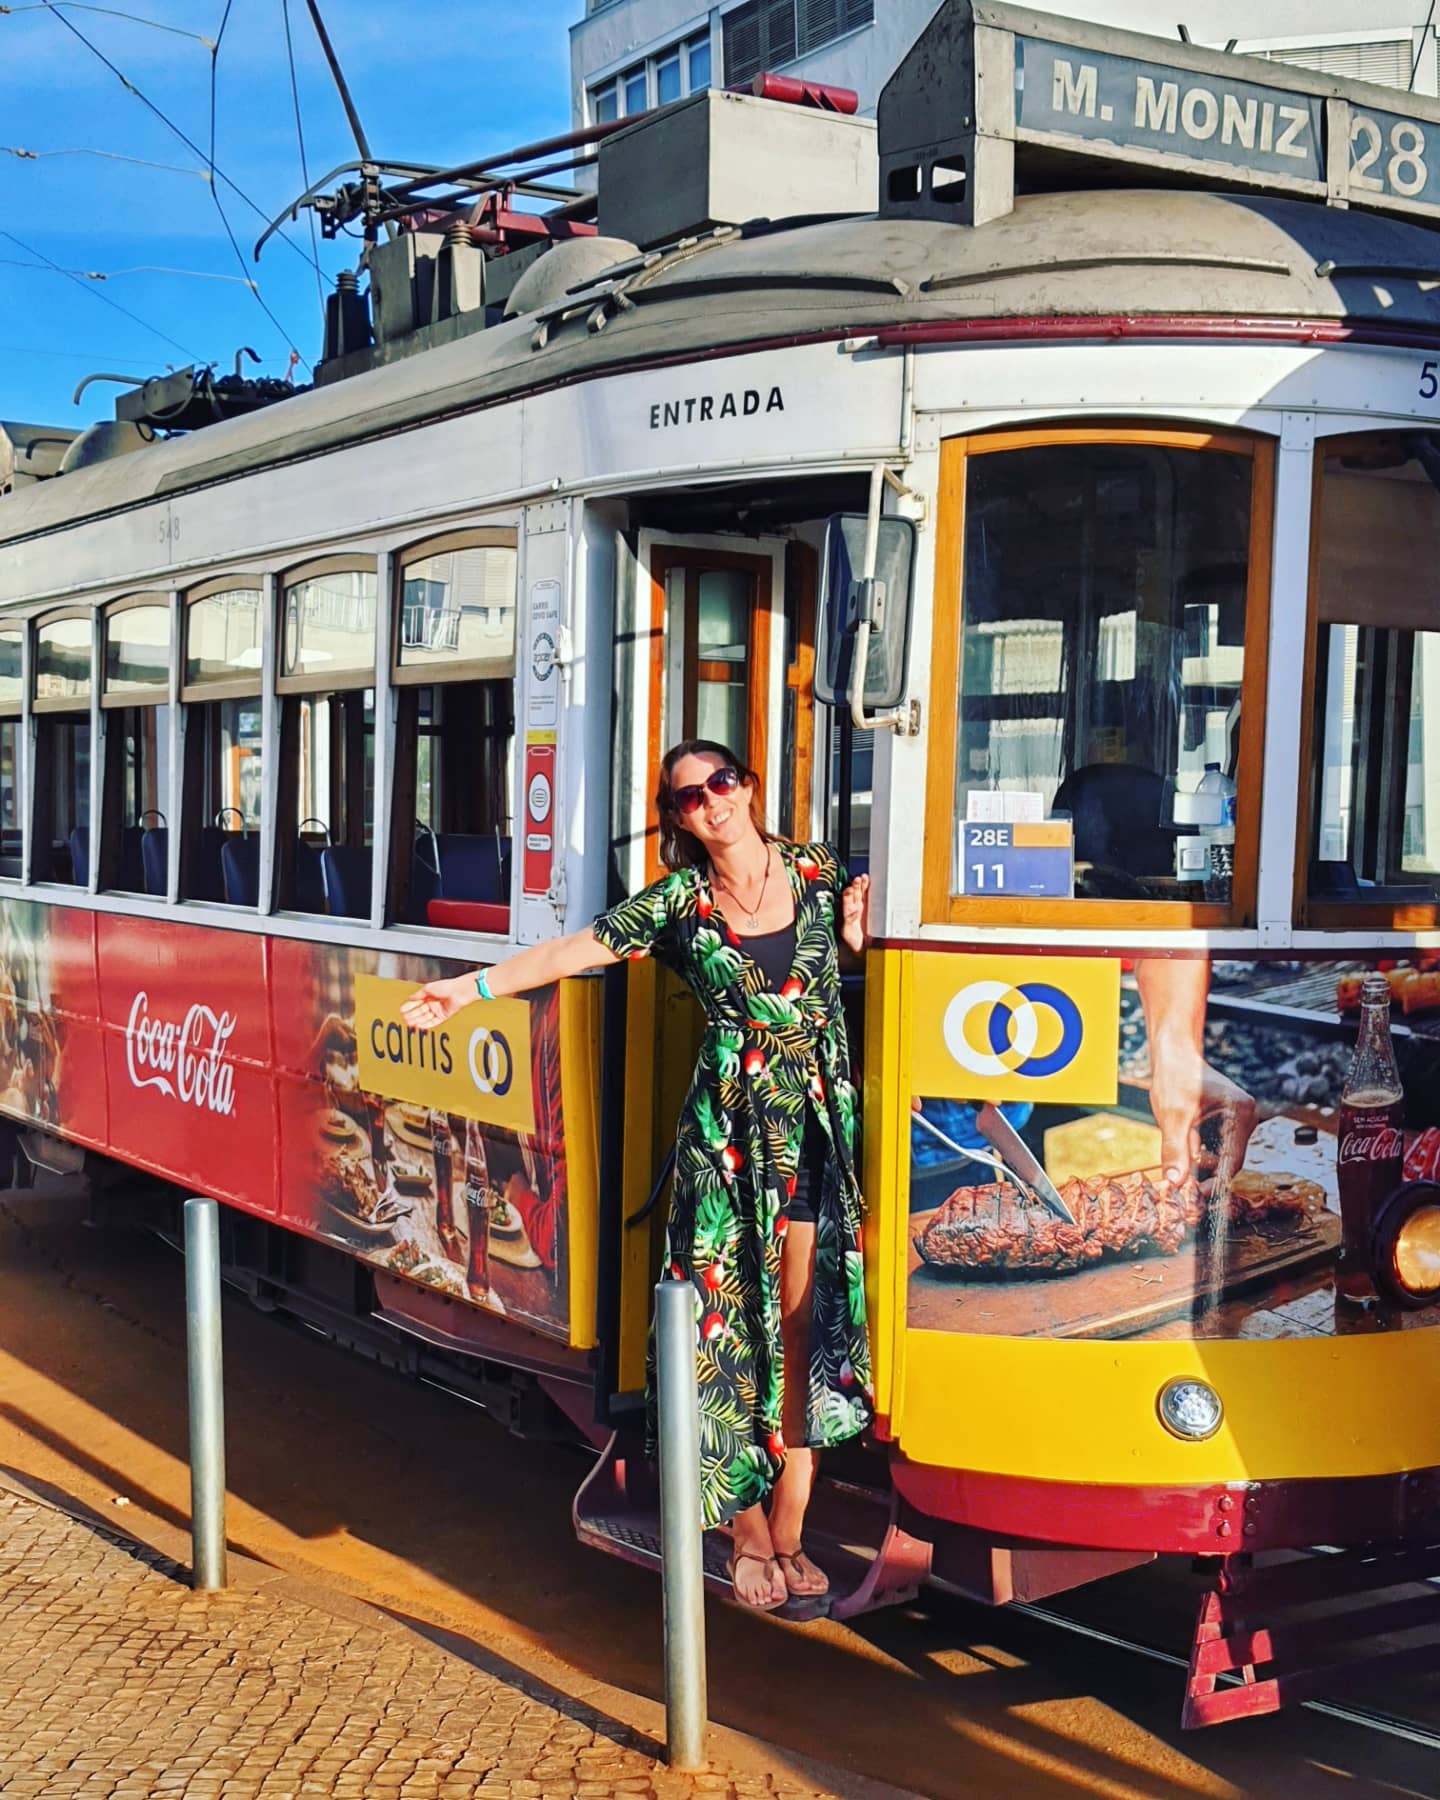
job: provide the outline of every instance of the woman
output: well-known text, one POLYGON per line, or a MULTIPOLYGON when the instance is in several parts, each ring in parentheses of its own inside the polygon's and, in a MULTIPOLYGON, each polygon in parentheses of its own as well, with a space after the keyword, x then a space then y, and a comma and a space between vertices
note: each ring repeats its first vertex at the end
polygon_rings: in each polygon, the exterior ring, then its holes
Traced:
POLYGON ((855 1105, 840 997, 836 934, 857 956, 864 948, 868 876, 849 883, 829 848, 776 841, 762 825, 757 777, 719 743, 689 740, 664 756, 656 799, 666 876, 598 918, 591 928, 519 953, 488 971, 430 983, 404 1003, 406 1022, 430 1029, 476 998, 511 994, 653 951, 680 974, 705 1010, 708 1027, 680 1123, 665 1263, 673 1279, 689 1279, 697 1289, 704 1527, 733 1522, 732 1582, 739 1601, 762 1610, 827 1591, 828 1580, 803 1549, 802 1528, 814 1481, 817 1448, 858 1435, 870 1419, 859 1192, 853 1165, 855 1105))

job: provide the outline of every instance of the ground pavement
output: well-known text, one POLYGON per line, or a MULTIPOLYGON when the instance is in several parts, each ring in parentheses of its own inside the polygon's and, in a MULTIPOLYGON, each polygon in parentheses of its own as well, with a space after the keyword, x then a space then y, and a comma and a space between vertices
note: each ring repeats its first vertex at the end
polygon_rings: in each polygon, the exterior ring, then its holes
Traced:
POLYGON ((456 1642, 344 1596, 305 1586, 248 1559, 231 1556, 231 1588, 215 1596, 193 1593, 183 1567, 82 1512, 65 1510, 22 1484, 0 1486, 0 1793, 8 1800, 74 1796, 82 1800, 451 1800, 630 1800, 817 1800, 877 1791, 870 1785, 818 1786, 792 1762, 728 1733, 713 1774, 686 1778, 655 1762, 655 1741, 475 1646, 456 1642))

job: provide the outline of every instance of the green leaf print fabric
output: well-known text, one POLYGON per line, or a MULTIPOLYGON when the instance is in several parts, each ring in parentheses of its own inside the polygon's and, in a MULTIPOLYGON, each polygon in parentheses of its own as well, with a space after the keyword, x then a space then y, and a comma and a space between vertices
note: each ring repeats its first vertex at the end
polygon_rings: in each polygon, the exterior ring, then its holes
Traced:
POLYGON ((813 1317, 807 1404, 807 1445, 831 1446, 860 1433, 871 1419, 870 1370, 863 1287, 862 1202, 853 1164, 856 1114, 837 960, 836 915, 846 875, 828 846, 779 844, 796 905, 796 955, 790 976, 777 994, 717 910, 707 876, 694 868, 673 872, 595 920, 596 939, 622 958, 656 953, 684 979, 705 1011, 708 1025, 678 1128, 676 1171, 665 1246, 669 1274, 695 1286, 704 1525, 713 1528, 767 1495, 783 1465, 780 1257, 809 1108, 832 1146, 818 1193, 813 1317))

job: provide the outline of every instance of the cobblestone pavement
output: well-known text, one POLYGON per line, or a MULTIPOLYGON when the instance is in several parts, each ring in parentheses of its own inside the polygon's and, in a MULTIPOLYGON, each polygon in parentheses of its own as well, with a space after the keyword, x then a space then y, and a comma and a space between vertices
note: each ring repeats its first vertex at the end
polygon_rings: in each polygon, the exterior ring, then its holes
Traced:
POLYGON ((158 1553, 67 1514, 0 1491, 0 1792, 6 1800, 113 1796, 117 1800, 442 1800, 629 1800, 824 1800, 823 1791, 784 1771, 680 1776, 657 1764, 626 1728, 517 1671, 510 1679, 474 1666, 379 1613, 360 1623, 265 1589, 200 1596, 186 1585, 185 1572, 158 1553))

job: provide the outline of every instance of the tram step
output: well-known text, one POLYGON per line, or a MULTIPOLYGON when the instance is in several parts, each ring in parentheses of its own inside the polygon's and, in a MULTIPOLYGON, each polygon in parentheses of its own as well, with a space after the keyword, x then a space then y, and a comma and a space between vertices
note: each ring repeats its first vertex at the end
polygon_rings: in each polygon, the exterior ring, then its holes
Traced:
MULTIPOLYGON (((806 1528, 806 1550, 831 1579, 830 1593, 814 1598, 794 1598, 773 1612, 776 1618, 799 1624, 828 1616, 839 1619, 913 1598, 928 1573, 930 1546, 902 1532, 884 1506, 860 1505, 857 1490, 820 1483, 806 1528)), ((642 1456, 638 1433, 617 1432, 576 1496, 572 1512, 577 1538, 589 1546, 658 1572, 661 1567, 659 1504, 653 1472, 642 1456)), ((726 1568, 731 1546, 728 1534, 716 1531, 704 1534, 703 1571, 706 1587, 722 1599, 733 1600, 732 1584, 726 1568)))

